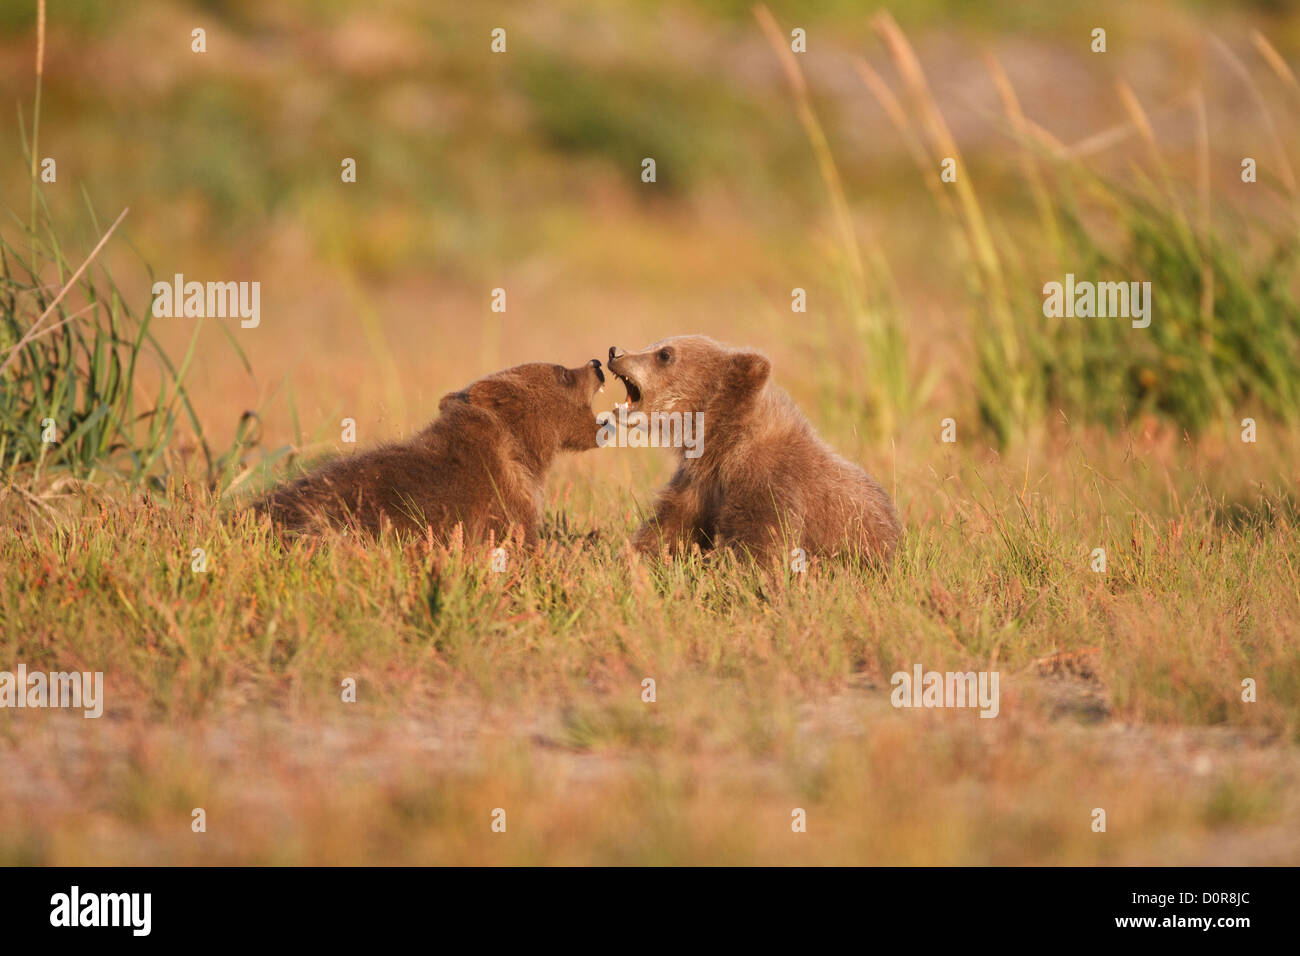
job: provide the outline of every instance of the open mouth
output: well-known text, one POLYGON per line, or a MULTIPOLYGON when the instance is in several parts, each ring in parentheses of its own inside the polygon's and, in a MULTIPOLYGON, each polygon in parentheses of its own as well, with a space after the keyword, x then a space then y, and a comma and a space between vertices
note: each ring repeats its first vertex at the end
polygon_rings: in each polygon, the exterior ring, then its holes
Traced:
POLYGON ((629 407, 634 407, 639 404, 642 398, 641 390, 635 381, 629 377, 621 374, 611 368, 610 370, 614 375, 624 386, 626 390, 629 407))

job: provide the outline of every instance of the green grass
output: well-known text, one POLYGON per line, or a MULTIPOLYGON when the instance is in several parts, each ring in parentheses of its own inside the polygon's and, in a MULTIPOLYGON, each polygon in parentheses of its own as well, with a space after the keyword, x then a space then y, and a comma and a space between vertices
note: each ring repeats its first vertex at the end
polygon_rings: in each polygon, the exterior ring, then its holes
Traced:
MULTIPOLYGON (((1258 412, 1289 423, 1300 408, 1300 307, 1296 301, 1299 199, 1292 188, 1277 197, 1281 221, 1239 211, 1240 198, 1211 207, 1208 132, 1195 146, 1195 179, 1183 182, 1171 168, 1136 97, 1121 83, 1120 94, 1131 121, 1125 135, 1143 141, 1144 166, 1130 154, 1123 174, 1100 172, 1024 117, 1016 93, 997 59, 987 61, 1005 109, 1009 145, 1020 166, 1014 181, 1033 196, 1038 222, 1003 223, 990 213, 933 96, 913 47, 887 12, 873 18, 904 89, 897 96, 864 60, 858 70, 906 143, 940 211, 964 252, 974 335, 974 387, 980 419, 1000 446, 1018 443, 1041 422, 1048 409, 1113 428, 1142 415, 1155 416, 1193 433, 1258 412), (1045 281, 1063 282, 1067 271, 1081 281, 1150 282, 1149 328, 1132 329, 1126 318, 1044 318, 1042 289, 1045 281), (944 157, 959 161, 955 181, 944 183, 935 173, 944 157)), ((1271 107, 1243 66, 1243 75, 1267 115, 1271 107)), ((1200 105, 1199 89, 1187 97, 1200 105)), ((1283 76, 1299 93, 1294 76, 1283 76)))
MULTIPOLYGON (((11 241, 0 234, 0 470, 11 487, 38 488, 44 471, 90 481, 109 470, 137 483, 175 464, 165 457, 181 419, 186 419, 205 458, 205 473, 212 476, 214 463, 183 382, 194 355, 198 327, 178 367, 152 334, 150 309, 131 310, 108 269, 95 260, 127 215, 125 208, 107 228, 101 225, 86 195, 86 219, 97 240, 74 259, 61 237, 70 232, 50 211, 38 172, 42 77, 39 63, 31 128, 19 124, 30 181, 30 215, 20 240, 11 241), (142 397, 151 378, 157 382, 153 405, 142 397)), ((24 490, 32 503, 40 500, 24 490)))
POLYGON ((1077 220, 1061 217, 1077 251, 1065 259, 1075 264, 1076 277, 1099 281, 1150 281, 1154 313, 1150 329, 1130 329, 1122 319, 1064 320, 1055 324, 1039 347, 1045 384, 1051 401, 1109 426, 1140 414, 1158 417, 1196 434, 1219 422, 1260 414, 1282 421, 1294 419, 1300 406, 1300 307, 1293 295, 1297 249, 1294 238, 1282 241, 1253 264, 1243 252, 1246 241, 1216 235, 1204 240, 1180 234, 1180 223, 1169 209, 1137 198, 1126 200, 1119 213, 1126 233, 1119 253, 1107 253, 1077 220), (1208 310, 1202 302, 1207 285, 1213 302, 1208 310))
MULTIPOLYGON (((73 664, 105 671, 108 699, 103 726, 84 730, 107 755, 124 735, 150 741, 133 783, 113 773, 85 788, 115 839, 151 839, 161 861, 763 862, 785 853, 809 862, 1146 861, 1152 835, 1178 844, 1174 858, 1210 862, 1193 834, 1258 838, 1257 859, 1280 859, 1266 836, 1300 809, 1279 792, 1300 738, 1299 540, 1284 505, 1266 493, 1232 526, 1221 522, 1219 500, 1247 491, 1243 475, 1287 461, 1291 444, 1252 464, 1226 448, 1197 469, 1149 449, 1126 461, 1095 434, 1078 434, 1043 466, 983 466, 965 458, 944 463, 947 481, 926 476, 950 451, 907 449, 902 505, 910 527, 897 565, 884 574, 816 563, 806 576, 773 575, 733 561, 655 565, 630 556, 624 544, 635 514, 629 498, 588 475, 563 512, 559 488, 549 501, 547 538, 538 553, 512 555, 506 573, 492 573, 486 548, 336 537, 284 546, 200 487, 175 487, 158 503, 107 489, 57 503, 59 518, 32 512, 11 496, 22 530, 0 541, 0 660, 59 670, 73 664), (997 669, 1002 675, 1002 715, 983 722, 974 713, 893 711, 888 676, 918 663, 935 670, 997 669), (1067 799, 1069 788, 1101 788, 1131 819, 1103 845, 1087 841, 1086 812, 1067 799), (285 819, 222 823, 208 843, 193 841, 186 806, 234 808, 270 802, 285 819), (1167 753, 1166 732, 1202 737, 1215 762, 1205 780, 1167 753), (1122 771, 1128 750, 1188 783, 1177 796, 1122 771), (491 808, 506 804, 519 841, 493 846, 475 836, 491 808), (784 850, 791 806, 807 807, 824 837, 784 850), (1262 774, 1242 750, 1215 743, 1214 732, 1274 741, 1262 774), (939 829, 915 812, 963 789, 969 801, 939 829), (373 768, 357 776, 337 747, 370 739, 373 768), (1143 729, 1119 747, 1103 744, 1115 723, 1143 729), (1099 703, 1103 729, 1086 731, 1097 715, 1069 701, 1078 694, 1099 703), (225 751, 192 750, 184 741, 223 735, 225 751), (1015 825, 991 807, 1007 798, 1026 815, 1015 825), (1090 551, 1107 548, 1108 574, 1090 571, 1090 551), (1258 681, 1259 702, 1241 702, 1241 678, 1258 681), (341 702, 343 678, 358 680, 358 703, 341 702), (208 572, 191 571, 192 548, 207 550, 208 572), (657 702, 641 702, 643 678, 656 679, 657 702), (298 738, 311 727, 329 728, 325 744, 298 738), (869 835, 893 826, 916 843, 869 835), (1067 654, 1089 666, 1060 672, 1067 654), (261 763, 272 778, 244 777, 261 763), (843 840, 824 840, 829 819, 843 840), (586 779, 579 797, 564 780, 586 779), (412 837, 395 847, 389 828, 412 837), (865 799, 870 821, 851 811, 865 799)), ((88 862, 118 853, 115 842, 62 842, 78 825, 56 805, 36 811, 35 837, 0 843, 3 861, 88 862)), ((5 731, 11 761, 29 760, 17 739, 62 716, 23 711, 5 731)), ((23 813, 30 797, 8 793, 6 814, 23 813)))

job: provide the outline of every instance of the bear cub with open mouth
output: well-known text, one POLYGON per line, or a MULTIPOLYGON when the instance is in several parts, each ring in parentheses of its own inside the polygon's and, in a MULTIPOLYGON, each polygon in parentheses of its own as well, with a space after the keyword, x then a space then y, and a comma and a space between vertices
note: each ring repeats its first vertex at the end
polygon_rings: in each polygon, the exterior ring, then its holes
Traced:
POLYGON ((607 367, 627 387, 629 410, 661 415, 702 413, 703 436, 696 457, 683 456, 676 472, 658 497, 654 516, 637 531, 632 543, 643 552, 677 551, 697 543, 703 549, 726 547, 746 550, 762 562, 800 547, 808 554, 858 556, 887 561, 894 554, 901 526, 890 497, 865 470, 838 455, 820 438, 787 394, 769 381, 772 363, 759 353, 730 349, 705 336, 670 337, 641 351, 628 353, 611 346, 607 367))
POLYGON ((334 460, 320 469, 276 489, 254 507, 280 528, 305 533, 327 526, 355 526, 375 536, 388 524, 400 533, 425 534, 428 527, 442 539, 460 522, 467 540, 504 539, 516 528, 528 544, 537 543, 545 477, 557 452, 595 449, 598 428, 591 403, 605 382, 599 359, 573 369, 549 363, 525 364, 489 375, 441 399, 439 418, 409 440, 334 460))

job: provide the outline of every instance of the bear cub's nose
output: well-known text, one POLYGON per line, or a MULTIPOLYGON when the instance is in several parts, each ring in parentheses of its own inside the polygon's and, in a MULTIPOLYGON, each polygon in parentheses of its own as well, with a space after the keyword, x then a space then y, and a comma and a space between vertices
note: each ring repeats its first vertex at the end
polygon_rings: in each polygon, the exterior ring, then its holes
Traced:
POLYGON ((605 378, 600 360, 596 359, 592 359, 588 364, 593 368, 599 383, 604 384, 605 378))

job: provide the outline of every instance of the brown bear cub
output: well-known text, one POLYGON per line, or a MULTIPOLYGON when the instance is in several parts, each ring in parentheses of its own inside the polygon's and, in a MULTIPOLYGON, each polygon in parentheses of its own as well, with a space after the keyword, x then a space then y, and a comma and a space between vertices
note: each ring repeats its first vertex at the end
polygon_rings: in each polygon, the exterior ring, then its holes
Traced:
POLYGON ((547 363, 525 364, 489 375, 441 399, 439 417, 411 439, 335 460, 316 471, 276 489, 255 506, 279 528, 299 532, 316 530, 325 525, 354 526, 376 536, 386 525, 401 533, 425 534, 428 528, 443 539, 460 523, 468 540, 506 539, 515 529, 529 545, 538 540, 544 479, 557 452, 595 449, 598 428, 591 402, 605 383, 600 361, 594 360, 574 369, 547 363))
POLYGON ((692 454, 683 453, 679 467, 658 498, 654 515, 637 532, 632 543, 642 552, 674 551, 697 543, 703 549, 724 547, 747 550, 764 563, 800 547, 807 555, 860 556, 885 561, 893 555, 900 533, 899 518, 886 492, 866 471, 836 454, 819 437, 786 393, 770 382, 771 362, 760 354, 728 348, 703 335, 668 338, 634 354, 611 348, 607 368, 622 381, 628 393, 629 413, 646 412, 653 434, 657 412, 662 429, 665 416, 695 414, 704 434, 692 454))

